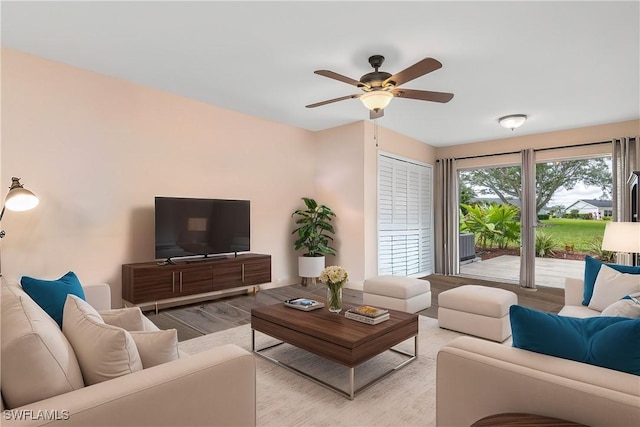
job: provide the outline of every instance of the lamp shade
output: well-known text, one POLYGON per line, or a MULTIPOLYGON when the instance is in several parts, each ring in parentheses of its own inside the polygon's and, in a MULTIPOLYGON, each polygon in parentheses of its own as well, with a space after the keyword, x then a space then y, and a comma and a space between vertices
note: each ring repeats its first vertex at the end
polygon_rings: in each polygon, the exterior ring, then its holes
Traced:
POLYGON ((607 251, 633 253, 640 253, 640 222, 611 222, 606 224, 605 230, 602 243, 602 249, 607 251))
POLYGON ((384 109, 390 102, 394 95, 390 92, 382 90, 376 90, 374 91, 368 92, 360 96, 360 99, 366 107, 370 110, 375 110, 384 109))
POLYGON ((18 178, 12 177, 12 184, 8 193, 5 199, 5 207, 10 210, 15 211, 26 211, 32 209, 38 205, 39 200, 35 194, 24 188, 20 183, 18 178))
POLYGON ((522 114, 515 115, 511 115, 502 117, 498 119, 499 122, 502 127, 513 130, 517 128, 523 124, 527 120, 527 116, 522 114))

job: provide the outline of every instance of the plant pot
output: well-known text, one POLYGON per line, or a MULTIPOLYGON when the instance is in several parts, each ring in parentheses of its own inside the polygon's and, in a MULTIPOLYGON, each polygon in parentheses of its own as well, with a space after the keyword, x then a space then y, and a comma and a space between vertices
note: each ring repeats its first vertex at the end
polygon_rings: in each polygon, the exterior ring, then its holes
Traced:
POLYGON ((325 256, 315 257, 308 257, 302 256, 298 258, 298 272, 300 277, 307 278, 315 278, 319 277, 322 271, 325 267, 325 256))

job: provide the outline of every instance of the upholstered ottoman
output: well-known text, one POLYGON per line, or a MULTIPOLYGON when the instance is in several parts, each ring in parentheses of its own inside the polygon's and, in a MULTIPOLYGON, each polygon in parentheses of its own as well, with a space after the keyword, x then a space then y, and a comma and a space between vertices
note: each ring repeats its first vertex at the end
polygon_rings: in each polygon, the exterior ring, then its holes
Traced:
POLYGON ((384 275, 386 276, 379 276, 365 280, 363 286, 363 304, 393 309, 411 313, 415 313, 431 306, 431 297, 430 282, 426 280, 401 276, 384 275))
POLYGON ((511 334, 509 314, 509 306, 517 304, 517 295, 513 292, 504 289, 473 285, 464 285, 438 294, 438 321, 440 327, 480 337, 499 342, 506 340, 511 334))

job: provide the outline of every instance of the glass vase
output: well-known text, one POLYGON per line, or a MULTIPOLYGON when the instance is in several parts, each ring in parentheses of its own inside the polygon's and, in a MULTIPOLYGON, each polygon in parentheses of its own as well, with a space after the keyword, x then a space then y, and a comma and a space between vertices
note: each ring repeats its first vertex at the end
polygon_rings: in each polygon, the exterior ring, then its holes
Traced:
POLYGON ((340 313, 342 310, 342 286, 328 286, 327 291, 327 302, 328 310, 333 313, 340 313))

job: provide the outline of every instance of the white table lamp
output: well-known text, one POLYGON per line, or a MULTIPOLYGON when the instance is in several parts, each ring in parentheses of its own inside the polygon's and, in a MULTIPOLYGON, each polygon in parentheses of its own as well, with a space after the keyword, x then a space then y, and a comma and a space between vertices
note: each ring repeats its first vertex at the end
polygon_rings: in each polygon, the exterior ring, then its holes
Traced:
POLYGON ((606 224, 602 244, 602 249, 609 251, 636 254, 640 253, 640 222, 611 222, 606 224))

